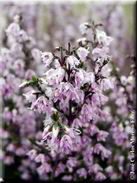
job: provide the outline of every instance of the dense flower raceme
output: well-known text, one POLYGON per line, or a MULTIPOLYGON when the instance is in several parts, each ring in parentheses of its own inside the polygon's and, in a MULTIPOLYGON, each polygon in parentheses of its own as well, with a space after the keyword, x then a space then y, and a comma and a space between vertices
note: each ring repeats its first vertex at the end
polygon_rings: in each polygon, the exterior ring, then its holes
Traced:
MULTIPOLYGON (((113 164, 117 163, 117 170, 115 173, 114 169, 111 173, 112 179, 114 178, 115 179, 119 177, 120 176, 118 172, 123 175, 123 177, 128 175, 129 167, 130 167, 129 163, 127 163, 131 157, 128 153, 128 151, 130 146, 129 139, 128 141, 131 132, 130 121, 129 123, 130 119, 129 117, 132 112, 135 108, 135 78, 135 73, 134 69, 135 67, 134 58, 129 58, 134 62, 131 66, 131 71, 128 77, 124 76, 120 76, 119 70, 113 62, 111 62, 111 70, 112 70, 111 74, 112 76, 113 90, 108 94, 110 105, 109 104, 106 106, 106 110, 112 115, 107 118, 107 120, 112 122, 113 121, 110 132, 114 141, 113 143, 117 146, 112 150, 112 159, 108 161, 111 163, 109 164, 113 164), (123 159, 122 163, 119 162, 122 162, 118 159, 122 158, 123 159), (124 151, 126 155, 124 155, 123 157, 124 151), (126 170, 123 168, 126 167, 126 170), (114 160, 113 162, 112 160, 113 158, 114 160), (120 158, 117 157, 120 156, 120 158)), ((82 38, 86 39, 86 37, 88 37, 87 33, 89 30, 89 26, 88 24, 84 24, 80 27, 84 27, 83 28, 82 33, 87 36, 82 38), (84 29, 85 31, 84 33, 83 31, 84 29)), ((106 38, 101 40, 103 41, 101 42, 105 42, 106 38)), ((101 38, 101 33, 99 37, 101 38)), ((106 52, 102 53, 102 55, 106 52)))
MULTIPOLYGON (((17 157, 21 157, 20 161, 25 161, 26 154, 31 144, 26 138, 26 136, 29 138, 36 135, 36 117, 32 111, 28 111, 23 97, 22 98, 20 90, 18 86, 22 81, 22 79, 29 79, 36 73, 31 69, 34 69, 37 64, 33 57, 33 53, 36 47, 35 42, 20 26, 20 20, 19 16, 15 16, 14 22, 10 24, 8 28, 6 29, 7 43, 6 42, 7 47, 1 49, 0 56, 0 94, 2 98, 2 111, 1 115, 3 124, 3 129, 0 129, 0 135, 3 140, 4 154, 1 153, 0 159, 3 159, 5 164, 9 165, 15 162, 17 157)), ((23 168, 22 178, 28 177, 27 170, 23 170, 27 168, 23 168)), ((23 162, 21 166, 23 167, 23 162)))
MULTIPOLYGON (((102 122, 105 127, 107 124, 109 114, 102 108, 108 100, 108 97, 104 95, 104 91, 114 88, 113 87, 110 76, 111 68, 110 61, 109 48, 112 38, 108 37, 105 33, 94 25, 94 34, 96 38, 84 46, 78 40, 79 46, 73 49, 69 43, 67 49, 61 47, 56 49, 56 53, 44 52, 41 53, 41 59, 47 70, 42 77, 32 77, 32 80, 24 81, 19 87, 24 87, 28 86, 33 88, 28 92, 24 94, 24 95, 30 104, 30 109, 36 112, 45 114, 44 127, 41 141, 35 143, 43 149, 48 150, 52 158, 58 159, 59 163, 60 162, 67 157, 63 158, 65 154, 68 156, 73 152, 76 156, 74 157, 76 164, 71 167, 69 165, 69 170, 70 176, 66 177, 66 179, 72 178, 73 166, 75 167, 76 174, 74 180, 77 176, 85 178, 94 175, 96 180, 102 180, 106 178, 106 173, 103 169, 97 162, 98 157, 102 161, 104 161, 111 156, 111 151, 104 143, 109 134, 108 131, 101 129, 102 122), (92 71, 89 70, 90 64, 93 64, 92 71), (82 156, 82 161, 78 161, 78 156, 82 156), (82 162, 84 168, 78 168, 82 162), (59 56, 58 51, 60 51, 60 56, 59 56), (103 49, 105 51, 101 54, 103 49), (90 53, 92 56, 88 57, 90 53)), ((47 165, 46 157, 43 153, 39 154, 36 149, 34 149, 27 153, 33 161, 41 162, 41 166, 38 169, 39 174, 43 176, 51 171, 51 167, 47 165)), ((65 165, 60 163, 55 166, 56 167, 54 176, 64 173, 65 165)), ((83 27, 89 25, 85 23, 83 27)))
MULTIPOLYGON (((93 58, 98 60, 98 63, 95 63, 95 73, 88 71, 84 68, 88 61, 87 57, 89 53, 89 48, 79 47, 72 51, 70 45, 69 46, 68 51, 60 47, 61 57, 56 56, 51 53, 42 53, 42 60, 46 67, 49 67, 52 63, 52 65, 46 72, 42 78, 32 78, 35 82, 37 89, 36 91, 31 91, 25 95, 28 100, 32 100, 31 109, 40 113, 45 113, 48 120, 45 119, 45 128, 43 134, 43 140, 47 141, 48 145, 58 146, 57 151, 63 148, 59 148, 65 146, 66 148, 65 141, 68 146, 68 150, 73 143, 72 139, 77 137, 77 132, 80 133, 78 129, 68 127, 73 124, 74 119, 80 119, 81 122, 86 124, 91 121, 95 122, 99 119, 101 115, 105 117, 105 115, 102 110, 98 109, 100 105, 101 106, 107 101, 107 97, 103 95, 102 91, 107 89, 112 88, 111 82, 108 80, 110 79, 103 76, 103 66, 106 67, 109 57, 105 57, 101 58, 101 55, 98 55, 95 50, 99 49, 106 49, 108 54, 109 44, 109 39, 103 31, 96 30, 97 39, 98 43, 101 47, 97 47, 93 49, 92 53, 94 56, 93 58), (34 99, 37 92, 41 95, 36 99, 34 99), (84 88, 87 84, 87 89, 84 88), (102 44, 105 46, 102 48, 102 44), (48 121, 47 125, 46 121, 48 121)), ((31 85, 31 81, 27 81, 22 83, 21 87, 27 85, 31 85)), ((81 123, 81 128, 83 125, 81 123)))
POLYGON ((77 40, 78 45, 75 48, 69 43, 67 48, 57 47, 54 52, 41 52, 36 49, 34 41, 28 35, 25 31, 20 28, 18 16, 16 16, 15 21, 8 28, 6 32, 8 37, 8 48, 1 50, 1 55, 0 59, 1 67, 1 92, 3 100, 3 119, 5 126, 3 132, 5 140, 6 154, 4 158, 5 163, 9 163, 13 162, 14 153, 18 156, 22 156, 21 165, 18 170, 22 172, 22 178, 29 179, 33 174, 32 172, 37 171, 40 179, 52 179, 59 177, 65 180, 76 180, 88 178, 98 180, 102 180, 108 177, 114 179, 123 177, 127 177, 128 168, 129 164, 127 163, 129 142, 128 137, 130 129, 130 125, 127 121, 125 127, 124 120, 129 121, 128 114, 131 109, 133 98, 133 76, 118 78, 116 73, 112 75, 114 69, 111 60, 110 49, 110 45, 113 40, 97 25, 85 23, 80 26, 83 37, 77 40), (44 65, 44 73, 39 71, 40 77, 36 77, 35 72, 40 64, 39 59, 44 65), (22 89, 19 89, 19 83, 22 88, 27 86, 22 97, 22 89), (116 110, 112 109, 114 102, 116 105, 116 110), (23 157, 26 153, 30 158, 23 157), (126 155, 120 152, 122 148, 122 152, 127 152, 126 155), (117 167, 112 166, 117 163, 117 167), (33 68, 33 71, 29 69, 27 68, 33 68), (124 168, 126 162, 126 171, 124 168), (25 82, 21 83, 25 78, 25 82), (27 98, 24 101, 23 97, 27 98), (122 105, 122 108, 117 107, 122 105))

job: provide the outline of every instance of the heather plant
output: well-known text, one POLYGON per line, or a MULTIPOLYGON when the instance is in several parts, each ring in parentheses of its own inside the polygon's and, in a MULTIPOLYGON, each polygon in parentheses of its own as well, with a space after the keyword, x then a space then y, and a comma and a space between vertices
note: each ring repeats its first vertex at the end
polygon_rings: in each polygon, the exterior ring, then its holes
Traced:
MULTIPOLYGON (((54 29, 48 33, 51 39, 50 44, 43 42, 48 51, 40 51, 37 47, 41 45, 32 38, 23 28, 20 16, 16 15, 14 18, 14 22, 10 24, 6 31, 6 40, 5 44, 6 48, 1 48, 0 59, 0 92, 2 99, 2 114, 3 126, 1 129, 5 154, 0 155, 5 164, 11 164, 18 161, 18 172, 21 172, 21 178, 25 179, 58 180, 94 180, 115 179, 128 178, 130 168, 129 143, 129 139, 131 131, 130 124, 130 117, 131 113, 135 108, 135 70, 135 65, 133 64, 129 76, 121 75, 119 68, 115 65, 116 61, 112 54, 112 47, 116 39, 111 37, 104 31, 109 26, 102 24, 96 24, 92 21, 86 22, 78 26, 78 22, 70 16, 68 20, 69 23, 63 24, 64 20, 63 15, 69 16, 70 9, 63 6, 57 6, 56 15, 59 11, 62 17, 62 22, 52 20, 54 24, 54 29), (72 35, 69 34, 70 26, 74 30, 72 35), (77 32, 81 31, 82 37, 78 38, 77 32), (64 25, 68 25, 68 29, 62 29, 64 25), (56 36, 56 25, 58 30, 56 36), (62 37, 62 32, 60 29, 64 30, 62 37), (60 42, 57 35, 59 35, 60 42)), ((49 8, 54 15, 54 6, 49 8)), ((134 58, 130 57, 128 58, 134 63, 134 58)), ((122 59, 122 56, 117 56, 122 59)))
MULTIPOLYGON (((112 90, 107 93, 109 100, 105 108, 110 114, 107 119, 109 123, 111 122, 110 132, 111 134, 110 138, 111 140, 112 153, 111 160, 107 161, 111 164, 115 165, 115 167, 111 166, 105 169, 110 171, 109 176, 110 174, 112 179, 115 179, 128 176, 129 170, 129 166, 130 166, 129 162, 131 157, 130 157, 128 151, 129 153, 130 146, 129 139, 131 131, 130 124, 130 115, 135 109, 135 58, 129 56, 129 58, 132 64, 131 65, 130 72, 128 77, 123 75, 120 73, 120 69, 116 66, 116 63, 113 56, 112 55, 111 66, 111 81, 113 84, 113 90, 112 90), (126 170, 124 169, 126 166, 126 170)), ((91 33, 90 35, 89 29, 86 24, 81 25, 83 35, 83 39, 90 39, 91 42, 93 38, 90 38, 91 33)), ((96 51, 94 52, 99 54, 100 50, 97 50, 97 53, 96 51)), ((103 55, 104 53, 105 52, 100 53, 103 55)))
POLYGON ((126 17, 125 9, 124 5, 123 7, 119 4, 115 3, 111 4, 105 3, 102 5, 98 4, 94 4, 94 5, 89 7, 89 12, 90 17, 96 22, 100 22, 103 24, 105 32, 110 36, 112 36, 115 40, 111 46, 111 55, 112 55, 114 60, 118 66, 122 69, 122 67, 127 60, 126 61, 126 57, 129 55, 132 55, 134 51, 134 45, 130 42, 133 42, 134 38, 134 35, 129 35, 128 22, 127 18, 126 17), (106 10, 107 8, 107 12, 106 10))
MULTIPOLYGON (((16 15, 14 18, 14 22, 10 24, 6 31, 7 40, 5 43, 6 47, 1 49, 0 58, 0 92, 2 99, 2 110, 1 114, 2 124, 2 128, 0 129, 1 133, 1 137, 3 140, 3 144, 4 152, 1 153, 1 157, 6 165, 10 165, 19 159, 20 162, 25 159, 26 155, 26 151, 29 147, 29 143, 25 137, 27 136, 28 138, 36 134, 36 118, 33 112, 27 110, 25 102, 22 96, 18 86, 22 81, 22 79, 29 79, 36 73, 32 70, 35 70, 36 64, 35 60, 33 56, 36 49, 35 50, 36 45, 34 40, 21 28, 21 23, 20 16, 16 15)), ((27 173, 23 173, 21 177, 27 177, 27 173)))
MULTIPOLYGON (((39 8, 38 4, 24 4, 23 6, 18 3, 2 3, 0 7, 0 9, 5 10, 5 22, 7 25, 7 26, 13 21, 13 17, 17 15, 20 15, 21 20, 22 18, 21 25, 22 29, 25 29, 29 35, 34 36, 35 36, 36 39, 37 33, 37 25, 36 27, 38 20, 38 16, 39 8)), ((6 40, 6 34, 3 34, 3 45, 6 40)))
MULTIPOLYGON (((126 132, 125 127, 121 128, 122 123, 121 118, 128 119, 130 113, 133 100, 133 96, 128 96, 130 95, 123 84, 123 80, 118 78, 115 67, 111 60, 110 49, 109 50, 110 45, 113 40, 111 37, 107 36, 105 32, 100 28, 101 24, 95 24, 92 21, 91 24, 87 23, 81 24, 80 27, 83 37, 77 40, 77 44, 75 47, 69 43, 67 48, 57 47, 54 52, 40 52, 42 62, 46 68, 46 72, 41 77, 33 76, 31 80, 24 81, 20 86, 21 88, 28 87, 32 89, 23 95, 30 104, 29 108, 37 113, 44 114, 45 118, 43 122, 43 132, 39 141, 35 141, 35 148, 28 152, 29 158, 40 164, 37 170, 43 179, 47 174, 49 179, 53 179, 58 176, 63 179, 68 180, 92 179, 97 180, 103 180, 111 176, 113 179, 125 177, 127 176, 128 166, 126 171, 123 169, 124 165, 123 161, 126 161, 128 155, 126 153, 125 157, 119 155, 121 147, 128 152, 129 144, 129 134, 126 132), (113 100, 119 95, 122 95, 121 101, 115 100, 116 105, 120 105, 123 100, 125 101, 125 105, 122 110, 129 110, 124 112, 128 115, 124 115, 119 119, 114 113, 113 117, 109 110, 112 104, 110 106, 108 97, 110 94, 113 100), (119 91, 113 98, 113 91, 119 86, 119 91), (114 162, 121 166, 113 169, 114 162), (128 100, 132 101, 128 106, 128 100), (115 75, 111 74, 115 71, 115 75), (120 136, 116 136, 118 132, 120 136), (110 139, 112 140, 110 144, 110 139)), ((134 79, 132 75, 127 78, 127 87, 131 88, 130 92, 134 92, 132 90, 134 83, 134 79)), ((116 110, 117 115, 122 112, 116 110)))

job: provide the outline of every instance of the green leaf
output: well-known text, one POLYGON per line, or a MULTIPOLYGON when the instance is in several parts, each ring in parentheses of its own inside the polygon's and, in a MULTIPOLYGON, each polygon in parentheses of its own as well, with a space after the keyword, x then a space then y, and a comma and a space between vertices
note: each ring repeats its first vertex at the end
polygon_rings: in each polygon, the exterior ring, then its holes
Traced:
POLYGON ((37 77, 33 75, 32 77, 32 81, 35 82, 39 81, 38 80, 38 78, 37 77))
POLYGON ((58 113, 52 113, 54 114, 50 117, 56 122, 59 120, 59 116, 58 113))
POLYGON ((37 85, 39 80, 36 76, 32 76, 32 80, 30 82, 31 85, 37 85))

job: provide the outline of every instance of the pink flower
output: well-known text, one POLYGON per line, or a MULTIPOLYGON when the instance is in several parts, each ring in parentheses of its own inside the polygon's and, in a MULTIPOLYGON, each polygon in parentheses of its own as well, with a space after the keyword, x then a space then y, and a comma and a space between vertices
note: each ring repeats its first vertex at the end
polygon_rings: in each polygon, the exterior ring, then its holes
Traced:
POLYGON ((84 23, 80 25, 80 30, 82 34, 86 34, 88 31, 88 29, 89 23, 87 22, 84 23))
POLYGON ((77 53, 81 60, 84 61, 85 61, 89 53, 89 51, 83 47, 79 47, 81 48, 78 48, 77 53))
POLYGON ((66 149, 71 149, 72 150, 73 141, 72 140, 70 136, 68 135, 64 135, 61 140, 60 143, 60 147, 62 152, 64 149, 68 150, 66 149))
POLYGON ((107 36, 105 32, 97 29, 96 31, 97 41, 100 43, 98 44, 103 44, 103 46, 109 46, 113 39, 111 37, 107 36))
POLYGON ((30 158, 32 160, 34 160, 35 159, 37 155, 37 151, 34 149, 30 150, 27 154, 30 158))
POLYGON ((13 24, 9 24, 11 25, 7 28, 6 33, 15 37, 19 35, 20 29, 19 25, 16 23, 11 23, 13 24))
POLYGON ((51 52, 43 52, 41 55, 42 62, 43 62, 46 67, 48 67, 51 63, 53 59, 53 56, 51 52))
POLYGON ((39 162, 44 163, 45 162, 45 158, 44 154, 38 154, 40 155, 36 156, 35 160, 38 164, 39 162))
POLYGON ((80 62, 77 58, 73 56, 69 56, 66 60, 67 69, 70 65, 70 68, 74 68, 80 64, 80 62))
POLYGON ((102 172, 98 172, 95 178, 97 180, 105 180, 106 178, 106 177, 102 172))
POLYGON ((51 107, 49 101, 43 96, 42 96, 37 99, 37 100, 33 102, 31 106, 31 110, 38 111, 40 113, 49 113, 50 115, 51 111, 51 107))
POLYGON ((34 90, 30 90, 32 91, 29 91, 25 94, 23 94, 28 102, 34 102, 36 99, 35 91, 34 90))
POLYGON ((109 49, 110 48, 106 47, 101 48, 97 47, 93 49, 92 54, 94 61, 98 61, 97 60, 100 62, 101 62, 110 58, 109 53, 109 49))

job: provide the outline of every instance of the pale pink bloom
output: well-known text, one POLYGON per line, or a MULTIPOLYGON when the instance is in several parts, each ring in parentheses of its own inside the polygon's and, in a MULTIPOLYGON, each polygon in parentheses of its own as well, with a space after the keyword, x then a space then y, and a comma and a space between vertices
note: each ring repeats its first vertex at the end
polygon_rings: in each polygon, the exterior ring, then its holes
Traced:
POLYGON ((80 62, 77 58, 73 56, 70 56, 66 59, 67 69, 70 65, 70 68, 74 68, 80 64, 80 62))
POLYGON ((94 48, 92 52, 93 60, 96 61, 103 63, 101 62, 110 58, 109 53, 109 48, 107 47, 99 48, 101 47, 97 47, 95 48, 94 48))
POLYGON ((111 80, 109 79, 105 79, 101 80, 101 89, 105 90, 104 91, 109 89, 113 89, 113 84, 111 80))
POLYGON ((44 163, 45 161, 45 155, 43 154, 38 154, 40 155, 36 156, 35 160, 38 164, 39 162, 44 163))
POLYGON ((31 177, 30 176, 28 172, 23 172, 25 173, 21 174, 21 178, 25 180, 27 180, 31 177))
POLYGON ((4 159, 4 163, 7 165, 9 165, 13 163, 14 161, 13 157, 11 156, 6 156, 4 159))
POLYGON ((42 61, 46 67, 50 65, 53 59, 53 56, 51 52, 43 52, 42 54, 41 52, 41 57, 42 61))
POLYGON ((37 155, 37 151, 34 149, 30 150, 27 154, 30 158, 31 160, 35 159, 37 155))
POLYGON ((6 149, 11 152, 15 151, 15 145, 11 144, 9 144, 6 149))
POLYGON ((6 33, 10 35, 13 35, 15 37, 19 35, 20 30, 20 26, 16 23, 11 23, 13 24, 9 24, 11 25, 7 28, 6 33))
POLYGON ((60 67, 56 69, 50 68, 52 69, 50 69, 44 74, 46 82, 50 85, 53 85, 58 84, 63 80, 65 73, 64 69, 60 67))
POLYGON ((90 24, 87 22, 84 23, 80 25, 80 30, 82 34, 86 34, 88 31, 88 27, 86 27, 90 24))
POLYGON ((24 149, 20 147, 21 148, 17 148, 16 151, 16 155, 20 156, 25 155, 25 153, 24 149))
POLYGON ((108 36, 107 36, 105 32, 97 29, 96 31, 97 41, 100 43, 98 44, 103 44, 105 46, 109 46, 113 39, 114 38, 112 38, 108 36))
POLYGON ((106 176, 101 172, 99 172, 97 173, 95 178, 97 179, 95 180, 105 180, 106 178, 106 176))
POLYGON ((89 51, 83 47, 79 47, 81 48, 78 48, 77 53, 81 60, 84 61, 85 61, 89 53, 89 51))
POLYGON ((72 149, 73 142, 72 141, 71 137, 68 135, 64 135, 61 140, 60 143, 60 148, 67 148, 72 149))
POLYGON ((27 101, 30 102, 34 102, 36 99, 36 94, 35 96, 36 91, 32 90, 30 91, 26 92, 28 93, 23 94, 27 101))

